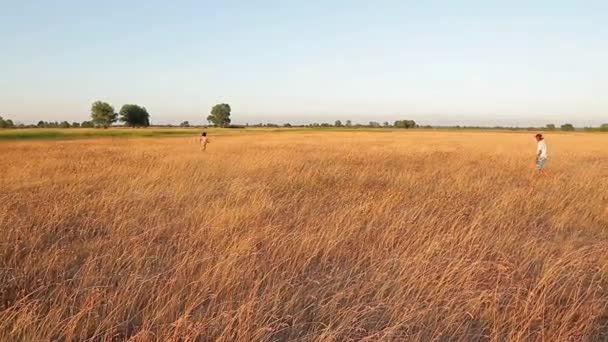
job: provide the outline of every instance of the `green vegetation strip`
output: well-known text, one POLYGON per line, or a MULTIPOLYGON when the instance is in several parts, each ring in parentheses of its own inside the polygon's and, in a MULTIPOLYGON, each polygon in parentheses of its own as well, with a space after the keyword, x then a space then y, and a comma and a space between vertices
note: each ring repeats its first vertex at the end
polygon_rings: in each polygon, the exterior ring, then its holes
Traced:
POLYGON ((102 137, 147 137, 170 136, 187 136, 197 135, 204 131, 214 135, 227 135, 256 134, 278 132, 298 132, 302 133, 324 131, 341 131, 376 132, 403 131, 399 129, 357 128, 339 128, 299 127, 297 128, 230 128, 226 129, 218 128, 146 128, 140 129, 118 128, 103 129, 87 128, 77 128, 55 129, 39 128, 17 129, 0 129, 0 140, 35 139, 62 139, 79 138, 102 137))
MULTIPOLYGON (((457 129, 449 128, 415 129, 372 128, 300 127, 295 128, 230 128, 226 129, 218 128, 144 128, 140 129, 122 128, 99 129, 91 128, 80 128, 54 129, 38 128, 16 129, 0 129, 0 140, 39 139, 67 139, 84 138, 107 137, 148 137, 171 136, 192 136, 197 135, 204 131, 216 136, 231 135, 257 134, 283 132, 298 133, 305 133, 325 131, 342 132, 421 132, 429 131, 470 132, 493 132, 516 133, 528 133, 537 131, 525 130, 481 129, 457 129)), ((553 131, 549 134, 563 134, 563 132, 553 131)))
MULTIPOLYGON (((108 129, 70 128, 68 129, 8 129, 0 130, 0 140, 25 139, 47 139, 70 138, 105 137, 143 137, 191 135, 195 135, 203 130, 194 128, 190 129, 155 129, 151 128, 145 129, 126 129, 120 128, 108 129)), ((205 131, 214 132, 219 131, 216 129, 209 129, 205 131)))

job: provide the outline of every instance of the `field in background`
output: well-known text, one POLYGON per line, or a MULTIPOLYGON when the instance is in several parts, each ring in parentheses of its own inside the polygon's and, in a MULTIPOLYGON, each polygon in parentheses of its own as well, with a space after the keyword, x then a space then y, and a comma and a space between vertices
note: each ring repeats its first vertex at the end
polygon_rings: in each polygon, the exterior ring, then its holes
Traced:
POLYGON ((124 128, 119 128, 102 129, 90 128, 37 128, 15 129, 0 129, 0 140, 41 139, 74 138, 124 137, 149 137, 197 135, 204 131, 214 135, 233 135, 254 134, 280 132, 293 132, 338 131, 363 131, 388 132, 397 130, 399 129, 373 128, 348 128, 344 127, 338 128, 331 127, 327 128, 311 127, 296 127, 292 128, 276 127, 264 127, 232 128, 227 129, 217 128, 172 128, 166 127, 144 128, 124 128))
MULTIPOLYGON (((235 135, 269 133, 303 133, 337 131, 344 132, 373 132, 377 133, 398 132, 404 133, 404 129, 393 128, 347 127, 255 127, 225 129, 221 128, 201 128, 193 127, 187 128, 167 127, 134 128, 118 127, 107 129, 85 128, 38 128, 0 129, 0 140, 43 139, 60 139, 114 137, 153 137, 197 135, 204 131, 214 135, 235 135)), ((465 132, 522 133, 526 134, 537 131, 527 131, 523 129, 511 130, 506 129, 482 128, 426 128, 414 131, 431 132, 465 132)), ((599 133, 597 132, 585 132, 589 133, 599 133)), ((549 133, 562 134, 556 132, 549 133)))
MULTIPOLYGON (((28 128, 24 129, 0 129, 0 140, 19 139, 42 139, 65 138, 106 137, 143 137, 191 135, 197 134, 203 130, 199 128, 113 128, 107 129, 85 128, 69 128, 65 129, 57 128, 28 128)), ((204 130, 211 133, 232 134, 236 134, 243 133, 244 129, 222 129, 210 128, 204 130)), ((259 131, 264 131, 264 128, 259 131)))
POLYGON ((295 127, 291 128, 279 127, 270 127, 224 128, 199 128, 193 127, 189 128, 165 127, 139 128, 114 127, 109 129, 83 128, 36 128, 14 129, 0 129, 0 140, 43 139, 78 138, 122 137, 149 137, 197 135, 204 131, 210 134, 217 135, 236 135, 281 132, 289 132, 293 133, 300 132, 333 131, 354 131, 385 132, 397 131, 400 129, 386 128, 377 128, 315 127, 295 127))
POLYGON ((212 136, 208 152, 202 153, 189 137, 57 140, 19 140, 0 143, 0 340, 104 340, 132 338, 136 341, 214 339, 227 341, 302 340, 540 340, 608 340, 608 136, 597 134, 547 134, 550 158, 547 178, 534 178, 534 136, 525 134, 403 131, 380 134, 364 132, 310 132, 212 136))

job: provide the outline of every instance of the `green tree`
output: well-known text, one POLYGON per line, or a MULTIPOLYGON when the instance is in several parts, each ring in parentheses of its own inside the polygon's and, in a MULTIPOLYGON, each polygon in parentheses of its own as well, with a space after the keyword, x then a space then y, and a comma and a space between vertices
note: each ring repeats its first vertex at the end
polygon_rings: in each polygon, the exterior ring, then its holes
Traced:
POLYGON ((91 115, 92 121, 94 125, 100 127, 107 128, 113 124, 117 119, 117 115, 113 107, 109 104, 101 101, 97 101, 92 104, 91 111, 91 115))
POLYGON ((190 127, 189 121, 182 121, 184 122, 180 123, 180 127, 190 127))
POLYGON ((81 127, 86 128, 90 128, 94 127, 94 123, 91 121, 84 121, 81 123, 81 127))
POLYGON ((418 126, 414 120, 398 120, 394 122, 394 127, 399 128, 404 128, 408 129, 410 128, 414 128, 418 127, 418 126))
POLYGON ((81 124, 78 122, 74 122, 70 125, 75 128, 79 128, 81 124))
POLYGON ((125 123, 125 125, 132 127, 146 127, 150 125, 150 121, 149 120, 150 116, 145 107, 141 107, 137 105, 133 104, 124 104, 119 113, 120 117, 120 121, 125 123))
POLYGON ((61 128, 70 128, 70 126, 69 122, 65 121, 64 121, 60 123, 59 126, 61 128))
POLYGON ((346 122, 345 126, 348 127, 352 127, 352 121, 350 120, 346 120, 346 122))
POLYGON ((335 127, 341 127, 343 126, 341 121, 340 120, 336 120, 334 124, 335 127))
POLYGON ((292 127, 293 126, 289 123, 286 123, 282 126, 288 128, 292 127))
POLYGON ((391 126, 390 125, 389 122, 384 122, 383 125, 383 127, 387 128, 391 126))
POLYGON ((14 128, 15 126, 14 122, 10 119, 3 119, 0 115, 0 128, 14 128))
POLYGON ((574 131, 575 129, 575 128, 572 124, 568 123, 561 125, 561 130, 564 131, 574 131))
POLYGON ((556 129, 556 126, 553 124, 547 124, 546 127, 546 129, 552 131, 556 129))
POLYGON ((369 124, 370 127, 375 127, 373 128, 380 127, 380 123, 374 121, 370 121, 369 124))
POLYGON ((206 120, 215 126, 223 127, 227 127, 230 125, 231 121, 230 117, 231 113, 231 108, 229 104, 224 103, 218 104, 212 107, 210 114, 206 120))

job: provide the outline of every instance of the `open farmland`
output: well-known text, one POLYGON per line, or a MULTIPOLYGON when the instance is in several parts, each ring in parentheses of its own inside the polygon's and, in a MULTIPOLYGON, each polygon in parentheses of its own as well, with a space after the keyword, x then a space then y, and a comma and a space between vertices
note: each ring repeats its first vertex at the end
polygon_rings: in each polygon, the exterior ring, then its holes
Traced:
POLYGON ((529 133, 448 132, 314 132, 213 135, 207 152, 201 152, 191 137, 146 137, 0 141, 0 340, 114 340, 150 341, 383 340, 440 341, 454 340, 527 341, 608 340, 608 134, 547 134, 549 176, 541 179, 534 174, 535 141, 529 133))

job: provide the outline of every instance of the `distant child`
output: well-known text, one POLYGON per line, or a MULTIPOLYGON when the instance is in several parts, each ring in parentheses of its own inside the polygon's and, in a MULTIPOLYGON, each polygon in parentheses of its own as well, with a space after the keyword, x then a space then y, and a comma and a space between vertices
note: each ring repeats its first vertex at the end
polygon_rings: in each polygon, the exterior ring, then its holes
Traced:
POLYGON ((537 142, 536 165, 539 174, 542 175, 546 175, 545 168, 547 160, 547 146, 544 138, 542 134, 536 134, 535 138, 537 142))
POLYGON ((202 151, 206 151, 206 147, 209 142, 209 140, 207 137, 207 136, 206 132, 203 132, 200 137, 199 139, 200 147, 202 151))

